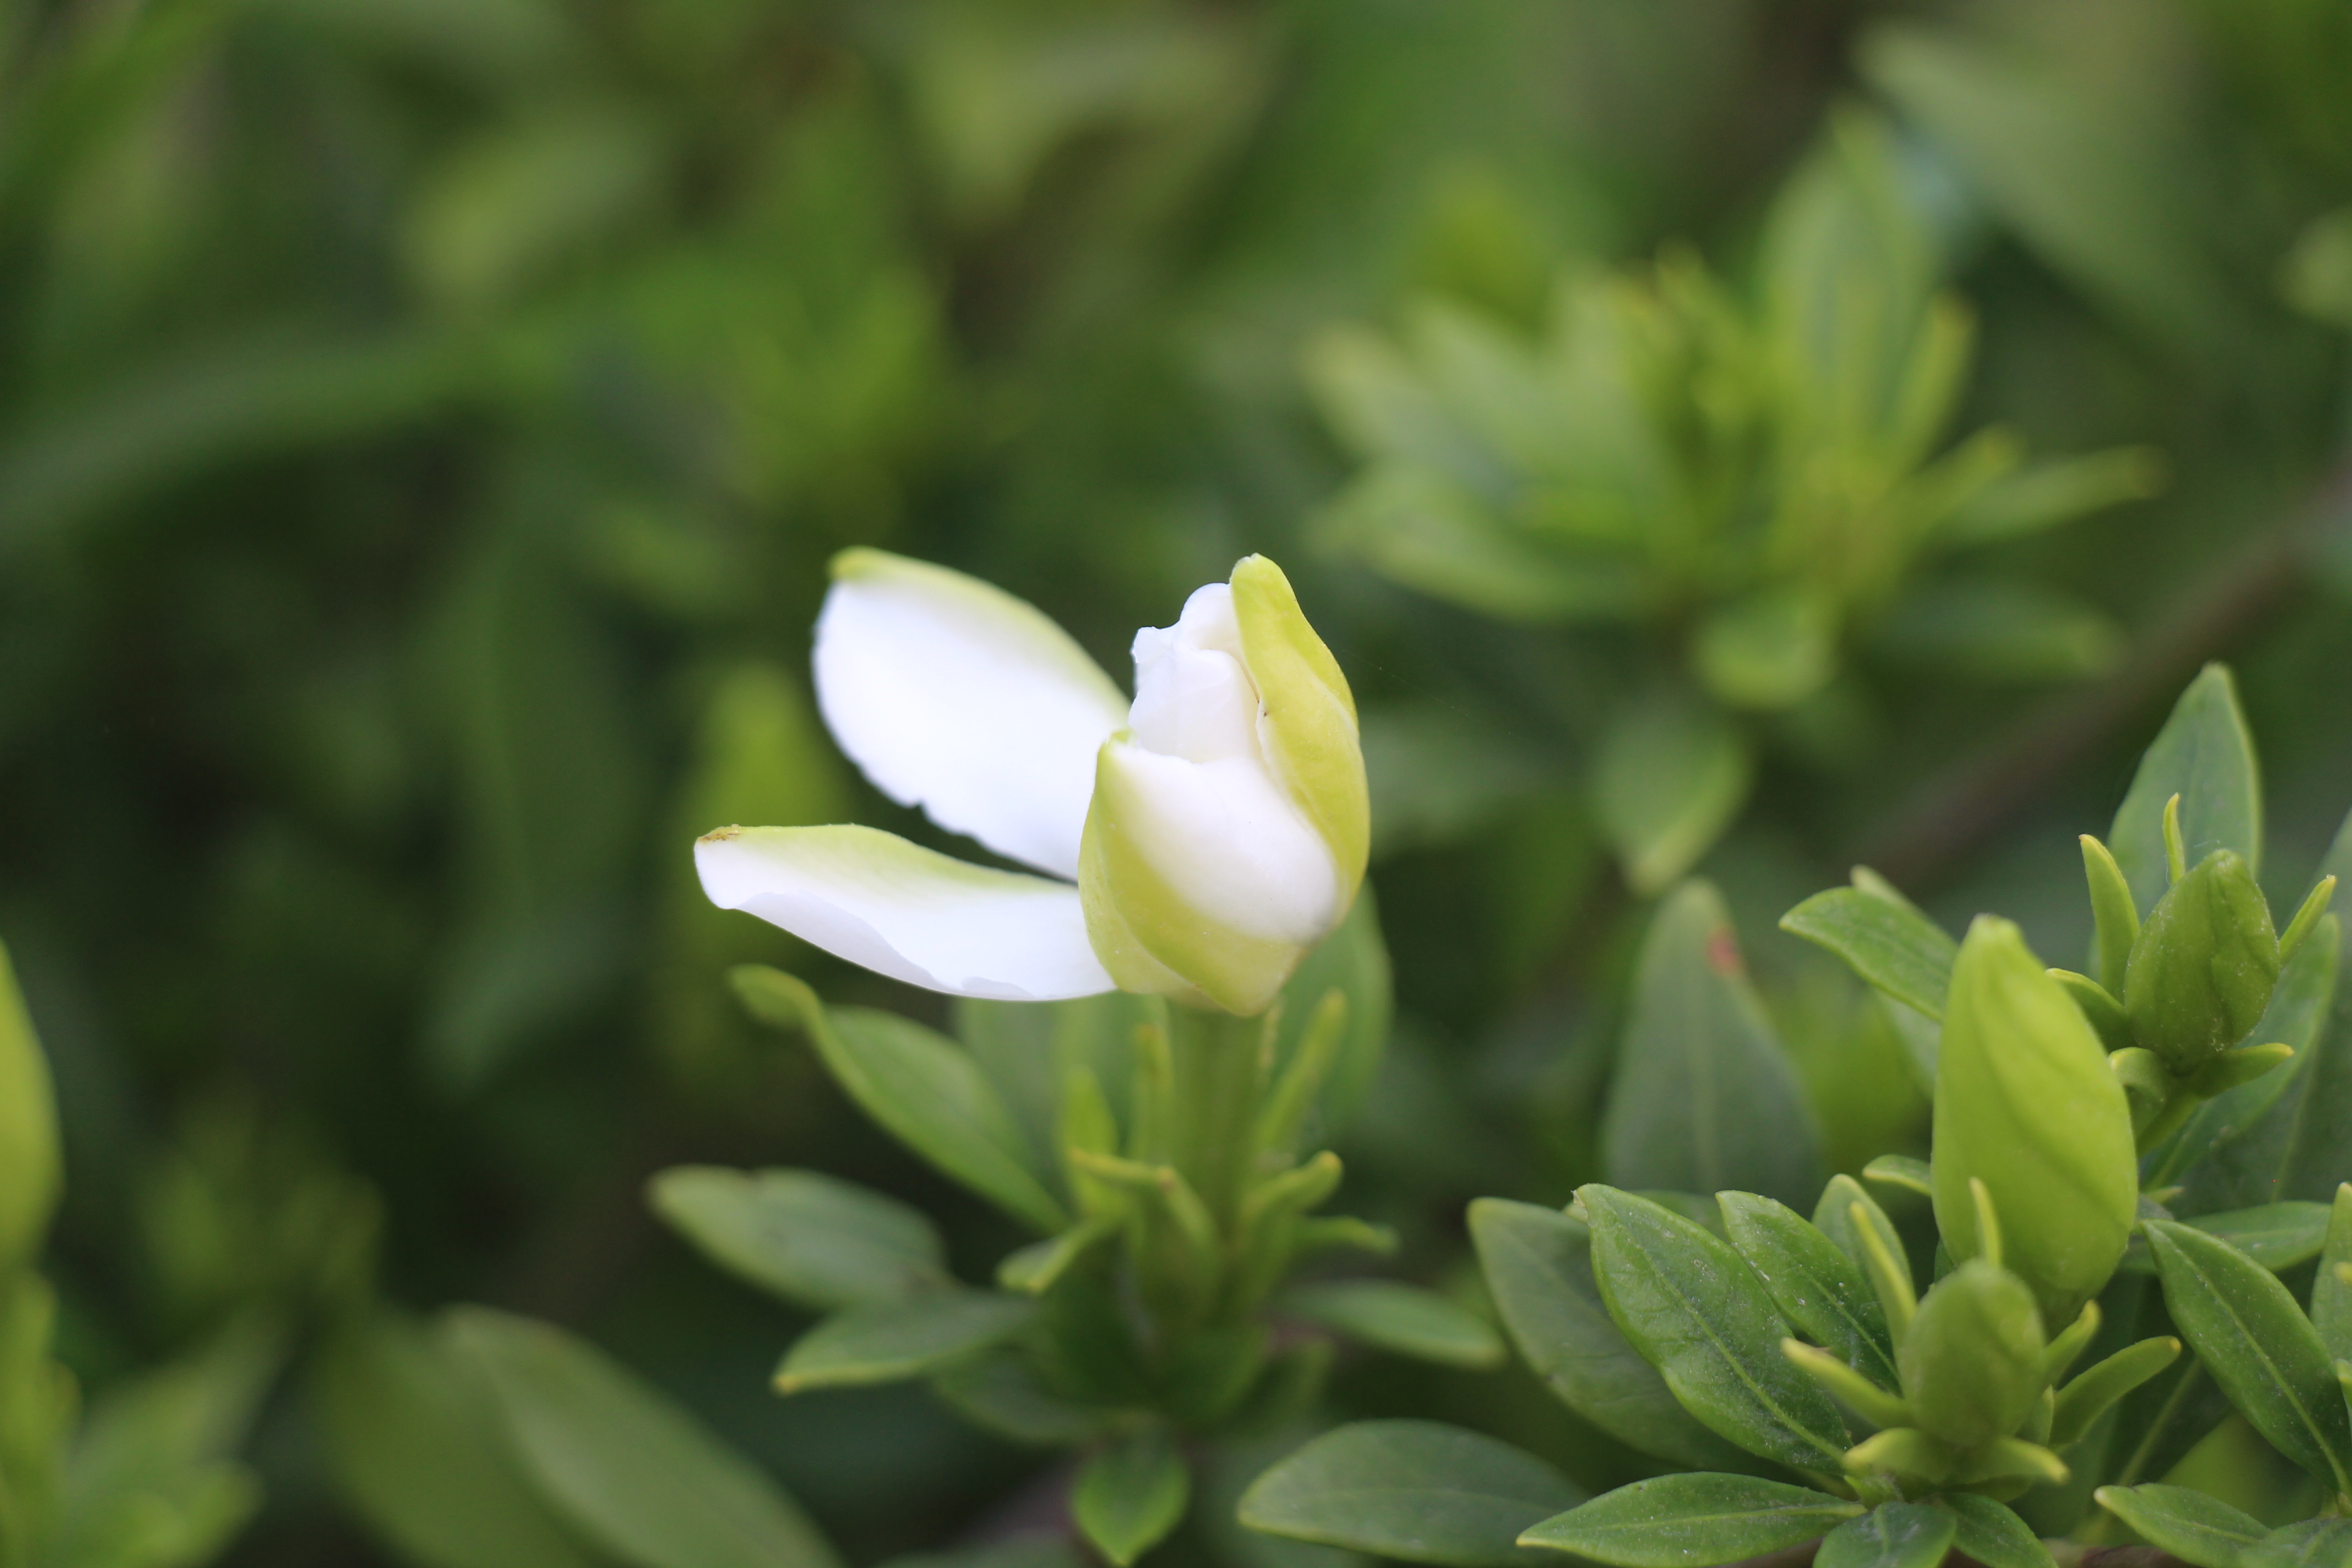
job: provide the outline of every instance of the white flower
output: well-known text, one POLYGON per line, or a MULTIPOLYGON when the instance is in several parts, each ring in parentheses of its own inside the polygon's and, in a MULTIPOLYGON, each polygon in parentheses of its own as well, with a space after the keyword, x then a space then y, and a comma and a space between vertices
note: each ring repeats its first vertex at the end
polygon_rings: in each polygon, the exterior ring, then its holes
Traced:
POLYGON ((844 552, 816 628, 815 673, 820 709, 840 744, 883 793, 1049 877, 982 868, 864 826, 724 828, 698 842, 698 868, 714 902, 757 914, 842 957, 915 984, 961 994, 1039 1001, 1127 987, 1250 1014, 1264 1009, 1302 955, 1344 918, 1363 873, 1368 821, 1354 711, 1345 682, 1273 563, 1251 556, 1223 583, 1197 590, 1175 627, 1138 632, 1134 704, 1058 626, 1028 605, 964 574, 867 549, 844 552))

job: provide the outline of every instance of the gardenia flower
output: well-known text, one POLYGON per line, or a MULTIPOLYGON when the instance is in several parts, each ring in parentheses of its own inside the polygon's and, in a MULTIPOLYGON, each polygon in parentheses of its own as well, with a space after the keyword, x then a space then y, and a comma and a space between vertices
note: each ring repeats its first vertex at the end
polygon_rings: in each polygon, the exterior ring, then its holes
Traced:
POLYGON ((1346 681, 1273 562, 1253 555, 1188 599, 1177 626, 1138 632, 1133 704, 1061 628, 1029 605, 976 579, 937 566, 862 548, 841 553, 816 629, 814 676, 821 711, 840 745, 883 793, 1047 878, 980 867, 865 826, 724 827, 698 841, 697 868, 713 902, 755 914, 842 958, 934 991, 1011 1000, 1055 1000, 1121 988, 1250 1015, 1264 1010, 1297 963, 1349 911, 1367 861, 1369 812, 1355 711, 1346 681))

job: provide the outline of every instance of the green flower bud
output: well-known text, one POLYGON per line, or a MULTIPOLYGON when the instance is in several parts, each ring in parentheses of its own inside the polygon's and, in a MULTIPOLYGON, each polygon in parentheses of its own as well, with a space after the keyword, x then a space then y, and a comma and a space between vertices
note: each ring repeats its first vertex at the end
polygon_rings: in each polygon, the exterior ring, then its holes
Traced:
POLYGON ((1344 918, 1360 884, 1369 850, 1369 800, 1354 705, 1343 674, 1302 613, 1286 577, 1271 561, 1254 555, 1237 564, 1230 583, 1200 589, 1173 629, 1147 629, 1137 637, 1138 693, 1129 728, 1102 744, 1081 851, 1078 879, 1089 937, 1107 971, 1123 989, 1208 1004, 1244 1016, 1264 1010, 1305 954, 1344 918))
POLYGON ((31 1260, 38 1251, 61 1187, 61 1167, 49 1074, 40 1047, 23 1005, 5 949, 0 949, 0 1274, 31 1260))
POLYGON ((1923 1300, 1896 1354, 1906 1400, 1923 1431, 1962 1450, 2015 1435, 2033 1413, 2043 1391, 2042 1365, 2047 1343, 2034 1294, 2021 1279, 1980 1258, 1965 1262, 1935 1286, 1923 1300))
POLYGON ((1980 915, 1972 925, 1955 962, 1939 1054, 1934 1109, 1932 1177, 1935 1215, 1952 1257, 1967 1260, 1984 1251, 1969 1181, 1981 1180, 2000 1217, 2006 1266, 2030 1287, 2046 1321, 2068 1322, 2115 1271, 2135 1221, 2139 1191, 2129 1105, 2099 1039, 2072 998, 2027 947, 2014 923, 1980 915))
POLYGON ((2135 1039, 2178 1074, 2189 1074, 2245 1038, 2267 1008, 2282 963, 2268 905, 2245 860, 2233 850, 2213 851, 2167 891, 2152 909, 2132 947, 2124 1005, 2135 1039))

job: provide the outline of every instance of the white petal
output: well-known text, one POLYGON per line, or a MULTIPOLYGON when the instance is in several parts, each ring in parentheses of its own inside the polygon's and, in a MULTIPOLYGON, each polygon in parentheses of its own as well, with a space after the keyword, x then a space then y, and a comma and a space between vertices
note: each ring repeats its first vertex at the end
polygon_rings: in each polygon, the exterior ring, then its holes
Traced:
POLYGON ((862 548, 843 552, 834 563, 835 580, 815 626, 814 681, 824 718, 843 748, 879 789, 901 804, 919 805, 940 826, 971 836, 998 853, 1066 877, 1075 877, 1097 748, 1126 721, 1127 700, 1108 675, 1053 621, 1022 600, 949 569, 862 548))
POLYGON ((1137 691, 1129 723, 1137 742, 1150 750, 1198 762, 1257 755, 1261 700, 1240 657, 1239 631, 1228 584, 1213 584, 1197 590, 1189 599, 1175 627, 1139 629, 1133 643, 1137 691))
POLYGON ((1115 987, 1090 947, 1077 889, 1066 883, 970 865, 867 826, 723 828, 697 841, 696 860, 705 891, 719 907, 754 914, 837 956, 907 983, 950 994, 1014 1001, 1051 1000, 1097 994, 1115 987))
POLYGON ((1248 936, 1307 944, 1325 936, 1340 916, 1339 871, 1329 847, 1255 756, 1197 763, 1116 740, 1104 750, 1104 762, 1120 771, 1126 805, 1118 826, 1184 905, 1218 924, 1248 936))

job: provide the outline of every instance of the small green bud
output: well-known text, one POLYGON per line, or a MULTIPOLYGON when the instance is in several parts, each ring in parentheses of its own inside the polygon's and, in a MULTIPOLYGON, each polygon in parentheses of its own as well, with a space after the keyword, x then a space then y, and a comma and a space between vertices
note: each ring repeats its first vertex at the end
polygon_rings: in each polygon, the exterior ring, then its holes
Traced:
POLYGON ((2035 1296, 2021 1279, 1979 1258, 1963 1263, 1927 1293, 1896 1354, 1906 1399, 1922 1431, 1963 1450, 2016 1434, 2038 1407, 2044 1386, 2042 1369, 2047 1346, 2035 1296))
POLYGON ((0 949, 0 1275, 31 1261, 39 1250, 63 1184, 50 1078, 46 1059, 25 1009, 5 949, 0 949))
POLYGON ((2137 1214, 2138 1182, 2130 1108, 2101 1042, 2075 1003, 2028 949, 2014 923, 1982 915, 1972 924, 1955 963, 1938 1061, 1931 1164, 1936 1216, 1946 1246, 1956 1259, 1968 1260, 1982 1253, 1972 1180, 1981 1182, 2000 1218, 2005 1266, 2030 1287, 2045 1320, 2067 1323, 2113 1274, 2137 1214))
POLYGON ((2226 848, 2210 854, 2158 900, 2133 946, 2124 1005, 2137 1043, 2157 1054, 2175 1073, 2186 1075, 2242 1041, 2261 1018, 2269 1003, 2280 969, 2279 947, 2267 903, 2243 858, 2226 848))

